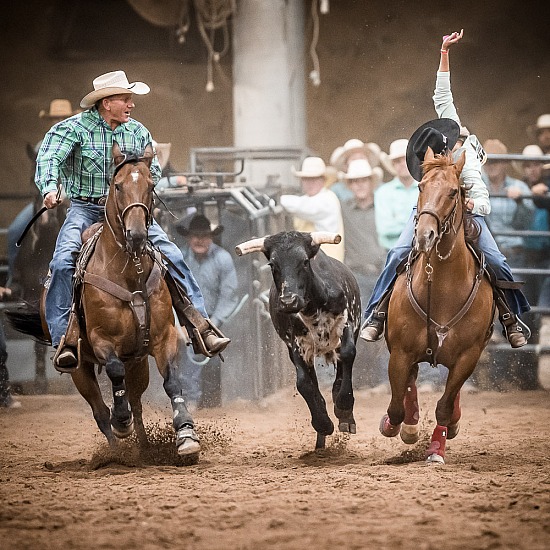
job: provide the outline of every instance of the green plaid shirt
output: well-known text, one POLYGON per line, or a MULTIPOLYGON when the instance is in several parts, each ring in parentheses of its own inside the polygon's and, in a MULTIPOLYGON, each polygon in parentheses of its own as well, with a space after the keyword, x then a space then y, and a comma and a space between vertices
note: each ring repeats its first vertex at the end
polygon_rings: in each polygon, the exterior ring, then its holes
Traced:
MULTIPOLYGON (((147 144, 152 142, 151 134, 144 125, 133 119, 112 130, 94 107, 55 124, 46 134, 38 152, 35 182, 43 196, 49 192, 57 190, 58 177, 69 198, 81 197, 97 198, 107 194, 113 170, 111 163, 112 143, 116 141, 123 152, 135 152, 141 155, 147 144)), ((156 156, 151 166, 151 175, 156 185, 160 177, 161 169, 156 156)))

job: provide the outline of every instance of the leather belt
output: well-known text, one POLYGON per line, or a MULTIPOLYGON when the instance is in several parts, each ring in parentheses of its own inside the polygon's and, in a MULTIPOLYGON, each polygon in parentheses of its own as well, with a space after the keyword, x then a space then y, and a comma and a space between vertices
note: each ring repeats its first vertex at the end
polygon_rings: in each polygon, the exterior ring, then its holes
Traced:
POLYGON ((80 201, 97 205, 103 206, 105 205, 107 200, 107 196, 103 196, 99 197, 75 197, 72 199, 80 201))

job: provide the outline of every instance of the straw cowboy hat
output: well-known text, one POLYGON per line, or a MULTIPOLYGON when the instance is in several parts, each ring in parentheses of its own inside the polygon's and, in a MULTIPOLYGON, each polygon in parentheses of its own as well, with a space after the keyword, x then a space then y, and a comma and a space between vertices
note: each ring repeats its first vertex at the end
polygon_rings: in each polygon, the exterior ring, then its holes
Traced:
POLYGON ((395 176, 396 174, 392 161, 397 159, 406 157, 407 146, 409 140, 404 138, 395 140, 390 144, 389 153, 385 153, 383 150, 380 154, 380 163, 388 173, 395 176))
POLYGON ((94 106, 97 101, 104 98, 112 95, 132 93, 140 95, 144 95, 149 93, 150 89, 148 85, 142 82, 137 82, 129 83, 124 71, 119 70, 103 74, 93 80, 94 91, 90 92, 81 100, 80 105, 83 109, 88 109, 94 106))
POLYGON ((224 229, 222 225, 215 226, 209 221, 207 217, 200 213, 196 213, 185 218, 177 224, 176 228, 179 233, 187 237, 192 236, 206 236, 213 237, 219 235, 224 229))
POLYGON ((353 139, 346 141, 338 154, 336 154, 336 149, 331 156, 331 165, 341 171, 345 171, 349 157, 354 153, 360 152, 364 154, 372 167, 378 166, 380 162, 379 156, 380 158, 381 148, 374 142, 365 143, 359 139, 353 139))
POLYGON ((536 138, 539 132, 544 129, 550 128, 550 114, 541 114, 537 119, 536 124, 528 127, 528 133, 532 138, 536 138))
POLYGON ((372 168, 369 162, 365 159, 353 159, 348 166, 348 172, 344 174, 344 178, 348 183, 352 180, 370 177, 375 184, 382 180, 383 173, 382 169, 379 167, 372 168))
MULTIPOLYGON (((498 139, 487 139, 482 146, 485 151, 488 155, 491 154, 503 155, 508 153, 508 149, 504 143, 498 139)), ((504 159, 488 159, 487 162, 509 162, 508 160, 504 159)))
POLYGON ((162 169, 164 169, 168 162, 170 156, 171 146, 171 142, 165 143, 159 143, 153 140, 152 144, 156 154, 159 163, 162 169))
POLYGON ((442 118, 429 121, 421 125, 412 135, 407 146, 406 157, 407 166, 412 177, 417 181, 421 181, 423 174, 422 165, 427 148, 430 147, 435 154, 440 154, 447 150, 451 151, 458 139, 460 134, 460 127, 454 120, 447 118, 442 118))
POLYGON ((319 157, 306 157, 302 163, 301 171, 297 171, 292 165, 291 170, 294 175, 300 178, 315 178, 323 176, 324 177, 326 173, 326 166, 324 161, 319 157))
POLYGON ((41 118, 52 118, 56 119, 58 118, 63 119, 71 116, 82 111, 80 110, 73 110, 72 106, 69 100, 65 99, 55 99, 50 102, 49 111, 43 110, 40 111, 38 116, 41 118))

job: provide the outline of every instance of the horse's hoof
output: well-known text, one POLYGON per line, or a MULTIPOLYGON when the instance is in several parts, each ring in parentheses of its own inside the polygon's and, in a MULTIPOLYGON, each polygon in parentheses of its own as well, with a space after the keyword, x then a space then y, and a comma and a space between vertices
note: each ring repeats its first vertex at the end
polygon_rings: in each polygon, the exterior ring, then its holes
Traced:
POLYGON ((353 422, 340 422, 338 427, 340 432, 346 432, 352 434, 356 434, 356 424, 353 422))
POLYGON ((325 449, 326 440, 326 436, 320 433, 317 433, 315 449, 316 451, 325 449))
POLYGON ((406 424, 402 424, 400 434, 402 441, 407 444, 412 444, 416 443, 419 439, 419 425, 417 424, 412 425, 406 424))
POLYGON ((327 417, 326 421, 317 424, 312 421, 312 425, 316 432, 325 436, 333 435, 334 430, 334 425, 332 421, 327 417))
POLYGON ((457 436, 460 430, 460 424, 458 421, 457 423, 453 425, 449 425, 447 429, 447 434, 446 439, 452 439, 457 436))
POLYGON ((445 464, 445 461, 443 457, 436 453, 431 453, 426 459, 426 463, 431 464, 445 464))
POLYGON ((127 422, 122 422, 116 421, 113 417, 111 420, 111 426, 113 434, 119 439, 123 439, 129 437, 133 433, 134 429, 134 420, 132 415, 127 422))
POLYGON ((195 431, 191 428, 183 428, 178 431, 176 437, 176 443, 177 451, 180 456, 185 456, 200 453, 200 444, 198 436, 195 431))
POLYGON ((398 435, 400 431, 401 425, 393 426, 390 422, 389 417, 386 413, 382 418, 379 425, 380 433, 386 437, 394 437, 398 435))

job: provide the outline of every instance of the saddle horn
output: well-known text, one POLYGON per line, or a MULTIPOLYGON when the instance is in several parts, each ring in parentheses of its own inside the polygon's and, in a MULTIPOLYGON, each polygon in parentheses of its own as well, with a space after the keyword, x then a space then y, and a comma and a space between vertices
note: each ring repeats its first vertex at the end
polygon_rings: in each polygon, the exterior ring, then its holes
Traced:
POLYGON ((342 239, 341 235, 337 233, 318 231, 311 233, 312 242, 319 245, 324 244, 339 244, 342 239))
POLYGON ((235 249, 237 255, 240 256, 253 252, 259 251, 262 252, 264 251, 264 242, 267 237, 261 237, 263 238, 258 238, 247 241, 236 246, 235 249))

